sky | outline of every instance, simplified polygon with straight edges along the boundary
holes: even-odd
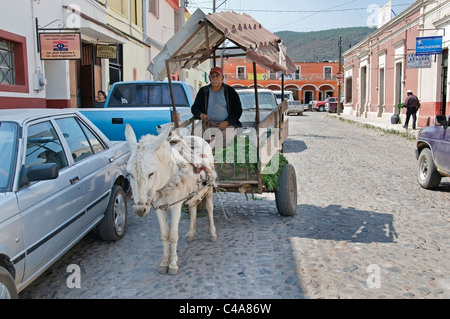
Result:
[[[261,23],[263,27],[274,33],[280,31],[289,31],[306,32],[360,26],[375,26],[378,20],[378,9],[387,3],[389,0],[286,0],[216,0],[216,11],[234,11],[237,13],[244,13],[248,14]],[[206,13],[212,13],[213,0],[189,0],[188,9],[192,12],[199,8]],[[413,0],[392,0],[392,17],[399,14],[416,1]]]

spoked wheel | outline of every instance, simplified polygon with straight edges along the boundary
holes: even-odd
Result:
[[[278,183],[279,189],[275,193],[275,197],[277,209],[280,215],[285,216],[291,216],[295,215],[297,207],[297,184],[295,171],[294,167],[290,164],[286,164],[281,173],[279,179]]]

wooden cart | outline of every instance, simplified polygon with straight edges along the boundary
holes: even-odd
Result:
[[[249,168],[238,171],[233,163],[215,163],[218,176],[217,182],[219,187],[229,192],[239,192],[245,194],[250,194],[274,191],[277,209],[281,216],[291,216],[296,213],[297,205],[297,186],[295,169],[290,163],[286,164],[281,170],[278,181],[278,189],[269,189],[263,182],[263,174],[269,163],[279,152],[283,153],[283,144],[288,135],[289,122],[285,114],[288,108],[287,101],[283,102],[265,118],[260,120],[256,66],[258,64],[273,72],[281,72],[281,88],[284,89],[284,74],[291,74],[296,71],[296,67],[286,54],[286,49],[282,44],[280,38],[265,29],[256,20],[245,14],[240,15],[233,12],[222,12],[205,15],[201,10],[197,10],[187,22],[185,26],[168,41],[164,50],[153,59],[148,68],[156,80],[163,80],[166,76],[170,83],[173,113],[176,114],[172,84],[172,75],[181,70],[196,67],[203,61],[211,60],[214,65],[215,61],[229,57],[245,56],[253,61],[253,74],[256,106],[254,128],[256,133],[256,163],[257,169],[252,172]],[[175,115],[173,121],[176,128],[182,128],[194,123],[193,119],[180,123]],[[228,39],[236,47],[219,47]],[[221,54],[215,55],[220,48]]]

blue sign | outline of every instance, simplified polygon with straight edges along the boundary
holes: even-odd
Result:
[[[432,36],[430,37],[420,37],[416,38],[416,55],[423,55],[442,54],[442,36]]]

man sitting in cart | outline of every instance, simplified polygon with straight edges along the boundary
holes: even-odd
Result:
[[[239,96],[233,87],[223,83],[224,77],[222,68],[218,67],[213,67],[209,73],[210,84],[200,89],[192,106],[191,111],[195,119],[201,119],[202,123],[202,137],[206,140],[214,143],[214,148],[226,147],[232,143],[236,134],[236,129],[242,127],[242,125],[239,119],[243,111]],[[194,134],[198,135],[196,129]]]

